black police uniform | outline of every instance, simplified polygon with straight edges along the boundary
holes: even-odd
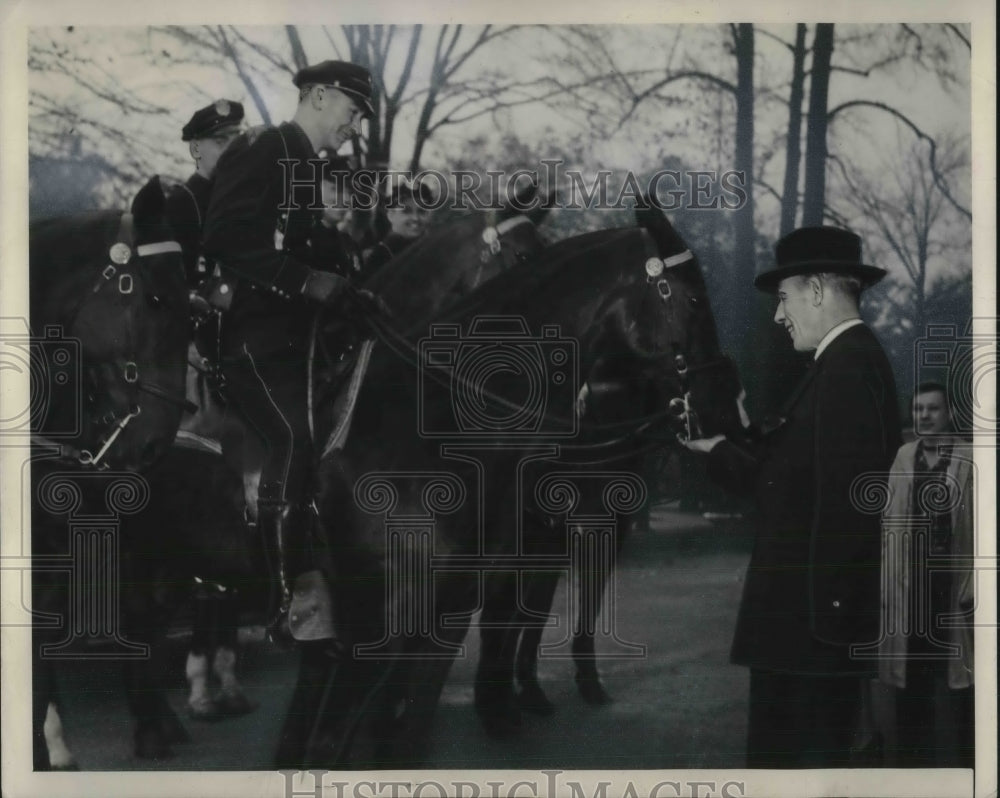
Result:
[[[331,271],[329,255],[318,257],[312,242],[321,197],[319,180],[312,179],[319,159],[304,131],[296,123],[284,123],[275,128],[256,129],[238,137],[218,162],[204,237],[205,252],[218,263],[233,297],[224,317],[221,354],[227,394],[267,442],[269,448],[261,479],[259,498],[261,502],[301,505],[311,500],[312,449],[307,416],[306,361],[311,324],[318,306],[301,294],[310,269]]]
[[[320,162],[311,142],[300,126],[293,122],[243,133],[229,147],[217,164],[204,235],[204,252],[220,266],[232,302],[224,313],[221,340],[221,362],[227,397],[265,440],[266,450],[258,495],[258,522],[265,541],[277,558],[276,586],[280,592],[280,606],[271,633],[285,634],[284,624],[290,599],[290,579],[305,568],[305,548],[313,518],[309,508],[314,488],[315,460],[309,427],[307,371],[310,328],[319,306],[302,295],[312,270],[332,271],[328,257],[319,257],[312,240],[322,203]],[[300,71],[294,81],[299,88],[316,82],[339,89],[359,102],[370,116],[371,77],[364,68],[342,62],[326,62]],[[340,277],[342,290],[348,282]]]
[[[198,288],[209,275],[204,259],[200,258],[202,232],[207,214],[212,181],[196,171],[185,183],[172,186],[166,194],[166,209],[167,217],[182,249],[186,275],[191,289]],[[186,142],[210,137],[220,130],[240,124],[244,117],[244,109],[241,103],[225,99],[220,100],[196,111],[182,130],[182,141]]]

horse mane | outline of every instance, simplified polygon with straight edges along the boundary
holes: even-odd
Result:
[[[637,227],[619,227],[593,231],[554,243],[523,262],[515,265],[479,286],[466,297],[447,309],[435,322],[460,320],[487,303],[494,305],[503,304],[507,299],[544,290],[550,283],[563,278],[563,272],[571,258],[583,251],[612,244],[623,244],[625,239],[641,234]],[[579,275],[579,264],[573,262],[572,267]]]
[[[428,251],[434,251],[439,248],[442,242],[447,242],[454,234],[455,229],[476,218],[477,214],[470,212],[453,218],[440,225],[433,227],[415,241],[408,245],[404,252],[392,260],[392,267],[379,269],[365,284],[365,288],[379,294],[389,282],[406,278],[405,272],[410,263],[414,262],[425,256]]]

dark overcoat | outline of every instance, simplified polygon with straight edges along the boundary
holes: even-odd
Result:
[[[873,332],[861,324],[840,333],[813,364],[781,413],[784,422],[776,421],[753,447],[725,441],[714,447],[709,458],[709,473],[720,483],[755,496],[758,512],[757,535],[747,575],[731,653],[733,663],[771,671],[818,675],[866,674],[874,672],[874,661],[851,659],[849,645],[876,641],[879,630],[880,522],[877,508],[866,507],[857,480],[868,472],[886,475],[901,441],[896,389],[891,367]]]

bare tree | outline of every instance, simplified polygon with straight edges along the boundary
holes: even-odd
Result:
[[[832,56],[834,47],[834,25],[827,23],[816,24],[812,53],[812,64],[810,76],[809,109],[807,128],[807,144],[805,164],[805,184],[802,221],[803,226],[814,226],[822,224],[825,201],[825,186],[827,162],[827,128],[828,122],[827,105]]]

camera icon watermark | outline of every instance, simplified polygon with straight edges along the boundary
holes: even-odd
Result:
[[[29,400],[27,406],[6,407],[0,421],[0,436],[23,436],[42,431],[49,438],[55,440],[75,437],[81,433],[82,399],[81,345],[78,339],[65,336],[60,326],[46,326],[41,336],[31,335],[23,318],[20,325],[13,323],[19,320],[5,319],[0,334],[0,369],[6,378],[28,377],[29,383]]]
[[[995,407],[985,402],[984,389],[990,384],[995,384],[997,369],[996,339],[992,336],[978,336],[973,333],[973,326],[971,321],[963,334],[956,325],[928,325],[924,336],[916,340],[914,348],[914,386],[936,382],[946,387],[953,424],[957,430],[970,433],[979,432],[993,432],[998,421]]]
[[[559,325],[543,325],[538,335],[532,335],[525,319],[514,316],[481,316],[475,318],[464,333],[459,324],[433,324],[429,336],[419,341],[418,394],[419,432],[427,438],[472,439],[550,439],[571,438],[579,432],[575,403],[579,369],[577,341],[561,336]]]

